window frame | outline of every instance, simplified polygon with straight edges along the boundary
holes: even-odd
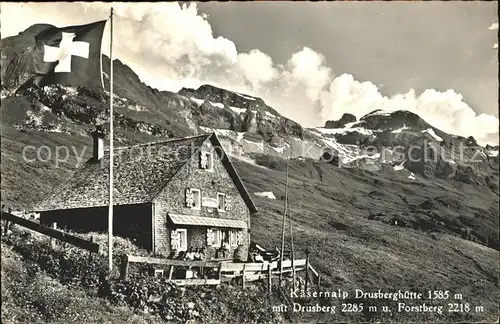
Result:
[[[221,232],[220,228],[213,228],[213,230],[215,233],[215,240],[213,246],[218,248],[222,246],[222,230]]]
[[[218,204],[217,208],[218,212],[226,212],[226,195],[225,193],[217,192],[217,204]],[[223,208],[221,209],[220,210],[219,197],[222,196],[224,197],[223,203],[224,201],[223,205]]]
[[[184,234],[184,240],[181,239],[183,237],[179,234],[180,239],[179,241],[179,246],[177,250],[175,250],[179,252],[182,251],[187,251],[187,229],[183,228],[178,228],[174,230],[178,232],[183,232]],[[182,243],[186,243],[184,245],[186,246],[182,247]]]
[[[207,166],[204,171],[213,172],[214,161],[213,160],[213,153],[211,152],[206,152],[202,153],[205,154],[207,159]]]
[[[229,233],[230,233],[229,236],[230,236],[229,241],[231,247],[238,247],[238,231],[240,230],[235,229],[231,229]],[[234,238],[234,243],[233,241]]]
[[[190,188],[190,190],[193,196],[193,201],[195,206],[192,206],[191,209],[196,210],[201,210],[202,201],[201,190],[201,189],[194,188]],[[198,194],[198,200],[196,199],[195,192],[199,193]],[[198,206],[195,205],[198,203]]]

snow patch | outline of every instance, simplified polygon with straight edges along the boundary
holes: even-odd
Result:
[[[377,110],[376,110],[366,115],[365,114],[365,118],[367,116],[372,116],[376,115],[381,116],[390,116],[392,112],[391,112],[384,110],[379,109]]]
[[[408,179],[415,180],[416,180],[414,173],[411,173],[408,177]]]
[[[357,132],[361,134],[373,136],[373,131],[360,127],[355,127],[353,128],[316,128],[312,129],[322,134],[326,134],[330,135],[337,134],[341,134],[343,135],[347,133],[353,132]]]
[[[264,152],[264,143],[262,142],[258,143],[260,142],[255,142],[245,139],[243,139],[243,142],[247,144],[254,145],[256,146],[259,152]]]
[[[266,110],[265,115],[272,118],[276,118],[278,117],[273,114],[267,111]]]
[[[224,104],[220,103],[216,103],[210,102],[210,104],[218,108],[224,108]]]
[[[278,148],[276,148],[272,146],[270,146],[272,149],[278,153],[282,154],[284,153],[284,149],[287,147],[289,147],[289,146],[287,143],[285,146]]]
[[[197,107],[201,106],[202,103],[203,105],[204,100],[199,99],[192,97],[190,97],[190,100],[193,102],[199,106]]]
[[[250,100],[256,100],[256,98],[247,96],[243,94],[237,93],[237,95],[245,99]]]
[[[401,164],[397,165],[394,166],[394,171],[400,171],[404,169],[404,164],[406,161],[405,159]]]
[[[402,126],[404,127],[391,131],[391,133],[400,133],[404,130],[408,129],[410,128],[405,125]]]
[[[222,136],[227,137],[236,141],[237,142],[241,142],[244,136],[245,132],[236,132],[232,130],[224,129],[215,129],[207,127],[201,126],[199,126],[203,131],[208,132],[215,132],[217,136]]]
[[[436,134],[434,130],[435,129],[430,128],[426,130],[424,130],[420,133],[427,133],[433,137],[436,141],[442,142],[444,140]]]
[[[340,144],[333,139],[327,138],[321,138],[322,142],[327,146],[332,149],[336,151],[339,156],[341,163],[346,164],[354,160],[358,155],[359,157],[359,147],[355,145]]]
[[[375,153],[377,154],[369,155],[359,155],[352,158],[345,163],[351,163],[358,160],[363,159],[379,159],[380,157],[380,153]]]
[[[237,113],[237,114],[241,114],[246,112],[247,110],[248,109],[241,108],[230,106],[230,109]]]
[[[487,151],[489,156],[494,157],[498,156],[499,151],[497,150],[490,150],[488,151]]]
[[[354,121],[356,122],[346,123],[344,126],[344,128],[351,128],[351,127],[360,123],[360,121]]]
[[[273,192],[255,192],[254,194],[257,196],[275,200],[276,198]]]

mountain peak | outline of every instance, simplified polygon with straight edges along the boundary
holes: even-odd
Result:
[[[344,113],[341,118],[341,119],[335,121],[333,120],[326,121],[324,128],[328,128],[333,128],[332,129],[345,127],[346,124],[356,122],[357,118],[353,115],[348,113]]]

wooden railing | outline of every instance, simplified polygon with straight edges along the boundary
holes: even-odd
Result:
[[[129,263],[143,263],[147,264],[168,266],[169,270],[168,279],[180,285],[216,285],[221,283],[220,274],[221,264],[232,261],[232,259],[217,259],[193,261],[169,259],[163,259],[159,258],[124,255],[122,259],[122,264],[120,274],[120,278],[123,280],[127,280],[129,273]],[[174,279],[172,278],[174,267],[197,267],[202,269],[205,268],[215,268],[219,269],[219,279]]]
[[[266,280],[268,285],[269,293],[271,293],[272,281],[272,277],[280,274],[281,266],[278,261],[273,262],[255,263],[235,263],[228,259],[216,259],[193,261],[166,259],[126,255],[123,256],[120,276],[122,280],[127,280],[129,276],[129,267],[130,263],[143,263],[147,264],[168,266],[168,280],[176,283],[180,285],[215,285],[236,279],[240,280],[243,287],[249,282],[260,280]],[[196,268],[201,269],[202,273],[204,268],[215,268],[218,274],[217,279],[203,279],[193,278],[173,279],[174,267]],[[319,273],[309,264],[308,258],[304,259],[294,260],[293,265],[291,260],[287,260],[283,261],[283,273],[292,274],[295,280],[295,273],[302,271],[306,271],[306,278],[309,278],[309,269],[313,276],[313,280],[319,284]],[[306,279],[306,286],[308,280]]]
[[[100,246],[96,243],[91,242],[73,235],[63,232],[59,230],[47,227],[31,221],[24,218],[13,215],[7,212],[1,212],[1,218],[7,222],[5,228],[5,232],[9,227],[8,223],[11,222],[27,228],[34,231],[48,236],[82,249],[95,253],[100,253]]]

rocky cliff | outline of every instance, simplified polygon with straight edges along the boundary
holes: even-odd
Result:
[[[181,137],[207,132],[216,132],[229,153],[239,158],[251,158],[257,154],[320,159],[327,152],[337,159],[334,165],[378,171],[388,165],[396,170],[405,169],[423,177],[450,179],[492,187],[498,176],[498,147],[479,147],[472,137],[466,138],[445,133],[429,124],[416,114],[406,111],[391,112],[376,110],[358,119],[354,115],[344,114],[340,120],[326,122],[325,127],[305,129],[297,122],[285,117],[265,103],[263,99],[210,85],[203,85],[196,89],[183,88],[177,93],[156,90],[143,83],[131,68],[116,59],[114,65],[114,117],[116,129],[116,140],[124,144],[134,143],[161,138]],[[51,25],[34,25],[18,35],[1,40],[0,46],[2,53],[2,112],[5,117],[2,121],[17,130],[25,132],[34,131],[55,132],[86,137],[96,124],[106,124],[109,117],[109,57],[103,56],[103,70],[104,89],[99,85],[93,88],[61,86],[57,85],[40,88],[32,85],[30,80],[33,76],[32,58],[35,35]]]

